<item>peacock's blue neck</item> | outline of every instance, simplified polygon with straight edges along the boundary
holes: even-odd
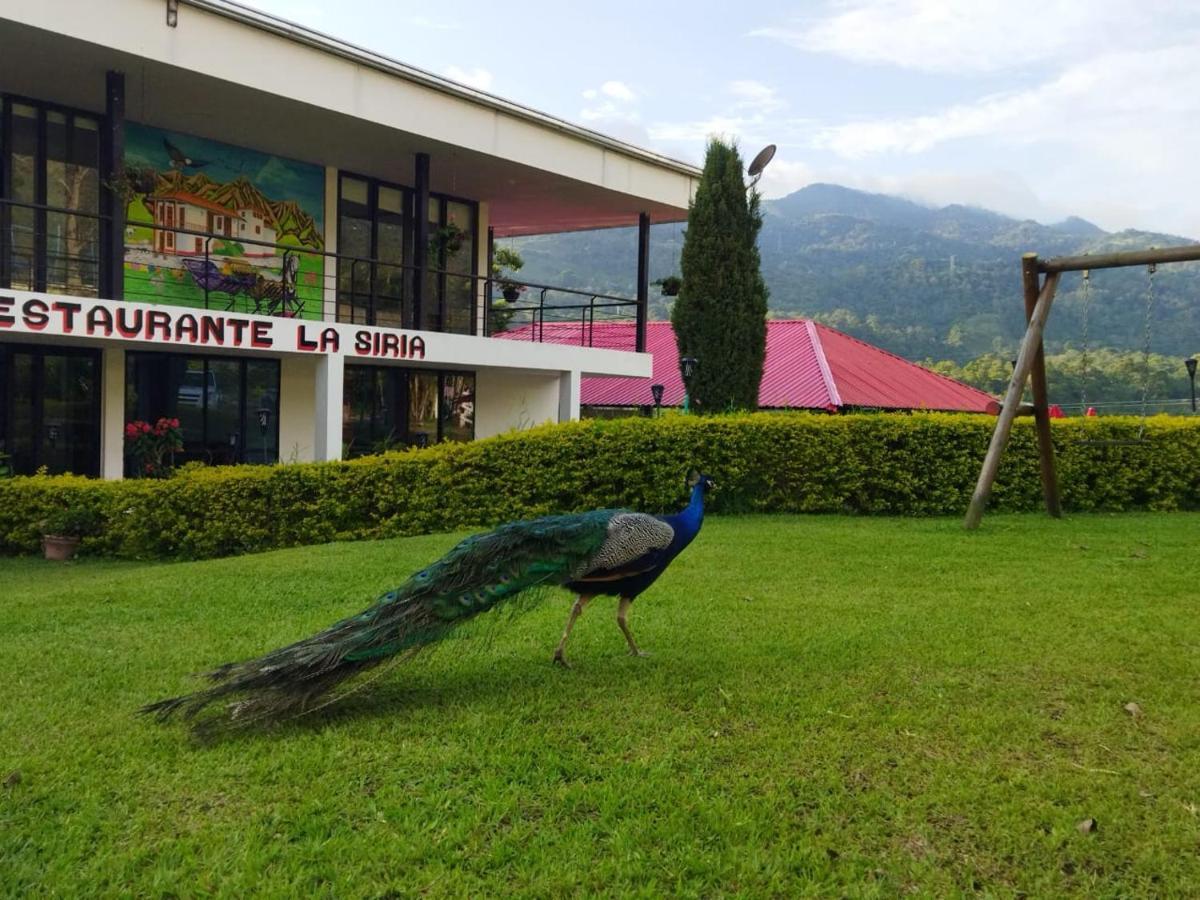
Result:
[[[693,487],[689,504],[675,517],[677,540],[681,538],[684,544],[690,541],[699,531],[702,525],[704,510],[704,497],[705,491],[703,485],[699,483]]]

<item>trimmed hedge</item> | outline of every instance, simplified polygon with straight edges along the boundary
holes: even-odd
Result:
[[[72,476],[0,479],[0,554],[37,553],[44,516],[68,503],[96,509],[103,523],[101,534],[84,540],[84,552],[128,558],[202,558],[331,541],[417,534],[487,525],[552,513],[619,505],[647,511],[674,510],[685,498],[684,473],[694,465],[713,476],[718,486],[711,499],[712,512],[847,513],[905,515],[959,515],[965,510],[995,421],[989,417],[942,414],[869,414],[838,416],[799,413],[597,420],[540,427],[466,444],[448,444],[344,462],[190,469],[167,480],[98,481]],[[1102,447],[1079,444],[1083,426],[1091,439],[1135,436],[1139,422],[1130,418],[1055,421],[1054,432],[1064,504],[1068,510],[1200,509],[1200,419],[1157,417],[1148,421],[1146,445]],[[1041,498],[1032,421],[1022,420],[1015,429],[992,497],[992,508],[1013,511],[1039,509]]]

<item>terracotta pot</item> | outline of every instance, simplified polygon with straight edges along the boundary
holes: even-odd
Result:
[[[44,555],[46,560],[63,561],[70,560],[75,554],[80,543],[80,538],[76,537],[48,535],[44,535],[42,541]]]

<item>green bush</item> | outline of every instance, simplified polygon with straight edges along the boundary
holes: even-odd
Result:
[[[480,526],[551,513],[618,505],[649,511],[673,511],[686,499],[685,474],[693,465],[712,475],[719,486],[710,499],[713,513],[788,512],[956,516],[965,510],[995,421],[989,417],[941,414],[832,416],[800,413],[592,420],[515,432],[467,444],[448,444],[344,462],[188,469],[169,479],[104,482],[71,476],[0,479],[0,554],[36,553],[43,519],[63,507],[94,509],[102,524],[97,534],[84,539],[84,552],[132,558],[203,558],[330,541],[416,534]],[[1082,420],[1055,421],[1054,432],[1064,505],[1069,510],[1200,509],[1200,419],[1157,417],[1148,421],[1146,445],[1104,447],[1080,443]],[[1023,419],[1015,429],[992,496],[992,507],[1011,511],[1040,509],[1041,495],[1032,422]],[[1103,418],[1087,423],[1088,439],[1132,437],[1140,424],[1135,419]]]

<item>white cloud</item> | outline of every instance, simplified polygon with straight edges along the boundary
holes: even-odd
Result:
[[[955,105],[929,115],[853,122],[822,128],[813,143],[849,159],[884,153],[922,153],[949,141],[985,137],[1021,144],[1045,142],[1084,146],[1090,151],[1151,165],[1171,155],[1171,148],[1160,146],[1163,132],[1181,132],[1190,154],[1200,147],[1200,56],[1191,44],[1156,50],[1107,54],[1070,67],[1048,82],[1029,89],[984,97],[973,103]]]
[[[609,80],[601,84],[599,88],[590,88],[583,91],[581,96],[590,103],[580,113],[580,118],[586,122],[602,122],[633,123],[639,121],[640,115],[635,107],[639,98],[635,91],[624,82]]]
[[[1200,28],[1200,11],[1195,4],[1181,4],[1172,0],[1142,0],[1136,4],[1123,0],[834,0],[826,4],[825,15],[752,30],[750,35],[774,39],[807,51],[837,56],[857,63],[891,65],[914,70],[960,74],[995,72],[1038,64],[1080,60],[1092,55],[1141,44],[1155,37]]]
[[[787,105],[778,94],[775,88],[753,80],[736,80],[729,83],[726,89],[735,99],[735,108],[755,111],[765,114],[780,110]]]
[[[605,82],[601,85],[600,92],[605,96],[618,101],[627,102],[634,102],[638,97],[631,88],[623,82],[610,80]]]
[[[472,69],[465,69],[455,65],[450,65],[444,69],[443,74],[452,80],[464,85],[484,91],[491,90],[494,80],[494,74],[490,71],[481,67],[476,67]]]

